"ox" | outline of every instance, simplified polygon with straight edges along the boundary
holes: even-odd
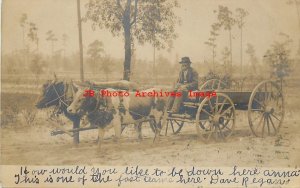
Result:
[[[149,118],[149,123],[153,125],[151,126],[156,128],[156,122],[160,117],[163,111],[165,104],[165,98],[151,97],[136,97],[134,92],[129,92],[129,96],[124,97],[118,96],[104,96],[97,93],[91,97],[84,97],[85,90],[90,88],[79,88],[72,103],[67,109],[69,113],[82,113],[87,114],[88,119],[92,126],[98,127],[98,143],[100,147],[106,130],[114,127],[115,133],[118,140],[121,136],[121,125],[134,124],[139,138],[140,140],[142,138],[141,133],[141,125],[144,119]],[[119,92],[121,91],[109,88],[104,90],[107,92]],[[152,91],[155,89],[147,89],[149,90],[144,90],[144,92]]]
[[[67,112],[67,108],[72,101],[76,91],[77,91],[77,86],[71,82],[59,81],[55,80],[51,81],[47,81],[42,87],[42,91],[40,95],[37,100],[36,107],[39,109],[47,108],[50,107],[55,106],[57,109],[56,113],[59,114],[63,113],[67,118],[73,122],[73,129],[78,128],[80,127],[80,123],[81,115]],[[74,143],[79,143],[79,132],[75,133],[74,134]]]

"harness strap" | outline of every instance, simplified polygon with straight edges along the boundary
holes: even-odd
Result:
[[[68,108],[69,105],[64,102],[61,98],[63,96],[65,96],[65,90],[63,94],[63,95],[60,96],[57,91],[55,87],[53,86],[55,85],[52,85],[58,97],[59,101],[60,102],[67,106]]]

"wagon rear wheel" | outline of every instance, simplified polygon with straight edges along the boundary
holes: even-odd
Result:
[[[202,138],[204,142],[208,142],[211,138],[215,138],[216,141],[222,140],[224,141],[230,137],[235,127],[235,108],[233,103],[231,99],[226,95],[218,92],[216,97],[210,97],[212,98],[206,97],[200,104],[196,116],[196,128],[198,135]]]
[[[280,86],[273,81],[264,81],[258,84],[254,89],[250,97],[248,108],[248,119],[251,130],[254,135],[258,137],[273,136],[278,133],[283,121],[284,117],[284,99],[282,91]]]

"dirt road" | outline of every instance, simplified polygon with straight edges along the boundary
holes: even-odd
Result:
[[[173,135],[163,136],[159,142],[153,143],[152,140],[154,135],[147,124],[143,125],[143,140],[140,142],[137,141],[134,128],[130,126],[126,128],[121,141],[119,142],[114,141],[112,129],[106,136],[101,149],[96,145],[97,134],[96,130],[85,131],[81,133],[81,142],[78,146],[74,146],[71,137],[67,135],[50,136],[50,131],[54,129],[43,117],[43,113],[39,111],[37,122],[35,126],[16,125],[1,129],[1,146],[2,164],[10,165],[14,164],[47,165],[69,165],[74,164],[97,165],[158,165],[163,166],[178,165],[219,166],[231,166],[235,165],[244,166],[259,166],[294,167],[300,165],[300,150],[299,146],[300,138],[300,130],[298,126],[300,118],[297,112],[287,112],[284,123],[281,129],[280,134],[275,137],[259,138],[252,136],[248,125],[246,113],[242,112],[238,113],[237,118],[236,131],[226,143],[214,143],[204,144],[196,135],[194,125],[186,125],[178,135]]]

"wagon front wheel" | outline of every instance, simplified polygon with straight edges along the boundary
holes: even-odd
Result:
[[[171,120],[167,120],[166,126],[163,128],[165,128],[164,132],[165,130],[165,134],[166,136],[169,130],[170,128],[173,134],[177,134],[180,133],[181,130],[184,124],[184,121]],[[161,129],[162,129],[161,123],[162,125],[162,120],[158,123],[157,127]]]
[[[196,129],[198,134],[203,140],[206,144],[210,139],[214,138],[217,141],[221,140],[224,141],[231,136],[235,127],[235,108],[233,103],[231,99],[226,95],[222,93],[217,93],[217,97],[206,97],[200,104],[197,111],[196,118]]]
[[[258,84],[254,89],[250,97],[248,108],[248,119],[251,130],[254,135],[258,137],[273,136],[278,133],[283,121],[284,117],[284,100],[282,91],[280,86],[273,81],[264,81]]]

